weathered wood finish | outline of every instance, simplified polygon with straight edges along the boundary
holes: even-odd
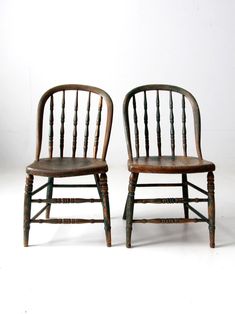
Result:
[[[72,156],[74,159],[76,154],[77,140],[77,132],[78,116],[78,89],[76,92],[76,96],[74,110],[74,116],[73,123],[74,127],[73,132],[73,139],[72,152]]]
[[[184,173],[188,173],[207,172],[215,170],[215,165],[211,162],[205,160],[201,160],[197,157],[193,157],[175,156],[176,157],[168,156],[154,156],[144,157],[140,156],[142,157],[136,158],[136,157],[128,161],[128,170],[131,172],[157,173],[170,173],[168,174],[177,173],[179,174]]]
[[[63,91],[62,104],[61,116],[61,120],[60,137],[60,157],[63,158],[64,144],[64,130],[65,114],[65,91]]]
[[[90,104],[91,106],[90,100],[91,96],[91,92],[89,92],[87,105],[87,109],[86,120],[85,125],[86,125],[85,129],[84,140],[84,150],[83,157],[87,157],[87,149],[88,145],[89,131],[90,115]]]
[[[144,204],[148,203],[157,204],[168,204],[181,203],[185,204],[193,202],[197,203],[204,202],[208,202],[208,199],[206,198],[152,198],[150,199],[136,199],[135,198],[134,203],[140,203]]]
[[[126,209],[126,247],[129,248],[131,247],[131,238],[133,218],[134,200],[135,191],[136,185],[138,178],[138,174],[134,173],[131,173],[129,181],[128,194],[127,204]]]
[[[194,219],[176,218],[154,218],[150,219],[133,219],[133,223],[140,223],[147,224],[145,223],[162,224],[170,224],[177,223],[175,224],[182,223],[190,223],[205,222],[205,220],[204,219],[192,218]]]
[[[163,223],[190,223],[205,222],[209,224],[210,242],[211,247],[215,247],[215,215],[214,192],[214,179],[213,172],[216,166],[211,162],[203,160],[201,150],[200,142],[201,138],[200,121],[200,114],[198,105],[194,97],[187,91],[176,86],[166,85],[148,85],[138,87],[130,91],[124,99],[123,110],[124,123],[128,155],[128,170],[131,171],[127,198],[123,218],[126,219],[126,247],[131,247],[132,223],[152,223],[156,224]],[[131,138],[132,138],[129,120],[129,104],[132,97],[134,100],[135,94],[144,92],[144,125],[146,156],[139,156],[139,139],[138,142],[138,151],[136,148],[136,156],[133,156]],[[134,207],[135,203],[140,204],[170,204],[179,203],[183,204],[184,210],[184,218],[163,218],[141,219],[133,219]],[[160,102],[159,91],[169,91],[169,111],[171,156],[162,155],[162,144],[160,120]],[[156,133],[158,152],[158,156],[149,156],[149,139],[147,101],[147,91],[156,90]],[[181,187],[183,197],[177,198],[145,198],[135,199],[135,187]],[[175,135],[173,93],[180,93],[182,96],[182,138],[183,156],[175,156]],[[182,178],[182,183],[149,183],[137,184],[137,180],[140,173],[157,173],[180,174]],[[187,157],[186,106],[186,98],[191,105],[194,121],[195,141],[197,157]],[[208,192],[188,181],[187,173],[199,173],[201,172],[208,172]],[[191,205],[191,203],[208,203],[208,219]],[[206,198],[193,198],[189,197],[188,186],[207,196]],[[136,140],[136,130],[137,120],[135,116],[135,112],[137,105],[135,102],[134,115],[134,122],[135,142]],[[199,218],[189,218],[189,210]]]
[[[148,113],[147,98],[146,91],[144,91],[144,116],[145,132],[145,143],[146,155],[148,158],[149,154],[149,139],[148,122]]]
[[[160,117],[160,105],[159,90],[157,90],[156,99],[156,115],[157,129],[156,127],[157,135],[157,140],[158,152],[158,156],[161,156],[161,134]],[[138,155],[137,157],[139,157]]]
[[[29,233],[30,223],[70,224],[97,223],[104,223],[107,246],[111,246],[111,234],[110,215],[108,191],[107,176],[108,167],[105,160],[110,137],[112,123],[113,109],[112,101],[108,94],[99,88],[83,85],[71,84],[65,85],[57,86],[47,91],[40,100],[38,108],[37,131],[36,157],[34,162],[26,168],[26,179],[24,209],[24,246],[28,246]],[[81,204],[86,202],[95,203],[102,202],[104,219],[57,218],[50,218],[51,204]],[[67,95],[65,91],[75,91],[75,104],[73,110],[72,157],[65,157],[64,145],[66,132],[65,127],[65,120],[67,107],[66,102]],[[77,129],[78,125],[78,108],[80,105],[78,99],[79,91],[88,92],[88,97],[86,113],[83,149],[84,157],[76,157],[77,143],[78,133]],[[67,188],[97,188],[99,198],[83,198],[79,197],[73,198],[52,198],[54,188]],[[54,131],[54,112],[57,102],[54,103],[54,93],[62,93],[60,124],[59,157],[53,156]],[[99,96],[98,111],[95,129],[95,133],[93,151],[93,157],[88,157],[88,150],[90,119],[90,109],[96,105],[91,102],[92,92]],[[42,142],[44,109],[49,99],[49,158],[40,158]],[[74,176],[80,176],[83,175],[93,175],[95,179],[95,184],[54,184],[54,178],[58,178]],[[107,107],[107,113],[105,123],[105,130],[102,150],[99,150],[99,146],[101,119],[101,112],[104,105]],[[34,176],[43,176],[48,178],[48,182],[33,191],[33,180]],[[45,203],[45,206],[31,217],[31,207],[32,203]],[[46,188],[46,198],[32,198],[32,196],[41,191]],[[38,217],[46,212],[45,219]],[[101,158],[97,158],[98,152],[101,152]]]
[[[136,102],[135,95],[133,95],[133,116],[134,122],[135,128],[134,126],[135,140],[136,156],[139,157],[139,138],[138,121],[138,117],[136,107]]]
[[[98,147],[100,131],[101,117],[102,107],[103,99],[104,98],[100,97],[98,108],[97,118],[96,125],[95,135],[93,151],[93,157],[96,158],[97,156]]]
[[[183,198],[187,200],[188,200],[189,196],[188,195],[188,189],[187,174],[183,173],[182,176],[182,190]],[[188,202],[189,201],[185,202],[183,206],[184,206],[184,212],[185,218],[189,218]]]
[[[33,181],[34,177],[32,175],[28,174],[26,176],[25,190],[24,201],[24,246],[27,247],[28,245],[29,234],[30,224],[31,206],[31,201],[33,185]]]
[[[173,104],[172,91],[170,91],[169,98],[170,115],[170,129],[171,145],[171,152],[172,156],[175,156],[175,138],[174,121]]]
[[[53,142],[54,130],[53,132],[54,117],[53,112],[54,108],[54,104],[53,95],[51,96],[50,105],[50,110],[49,125],[50,125],[49,132],[49,158],[52,158],[53,152]]]
[[[107,175],[104,173],[103,172],[100,176],[99,185],[102,198],[103,212],[104,221],[104,225],[106,237],[106,242],[108,247],[112,246],[111,245],[111,231],[110,212],[110,208],[109,203],[108,192]]]
[[[72,84],[68,84],[66,85],[60,85],[52,88],[47,91],[41,98],[39,102],[38,108],[37,119],[36,145],[36,153],[35,160],[39,160],[41,151],[42,144],[43,128],[43,121],[44,109],[48,99],[51,98],[53,99],[52,95],[59,92],[66,91],[81,91],[89,93],[93,93],[97,95],[102,96],[103,100],[103,106],[105,102],[107,110],[106,125],[105,130],[104,139],[101,156],[102,160],[105,160],[111,132],[113,113],[113,106],[112,101],[109,95],[103,90],[96,87],[86,85]],[[54,107],[54,100],[53,102],[53,109]]]
[[[142,92],[144,93],[144,106],[146,106],[147,100],[147,91],[156,91],[157,95],[156,104],[159,103],[160,105],[160,99],[159,95],[160,91],[168,91],[170,95],[169,100],[170,104],[173,108],[173,98],[172,93],[178,93],[184,96],[185,101],[187,99],[191,106],[193,114],[194,125],[195,137],[195,144],[198,158],[202,160],[201,145],[201,121],[199,108],[196,100],[192,94],[186,90],[182,88],[175,86],[171,85],[155,84],[149,84],[151,85],[146,85],[135,88],[128,93],[125,97],[123,105],[123,111],[125,131],[129,161],[134,157],[132,149],[131,137],[131,133],[129,121],[129,103],[131,98],[135,95]],[[174,124],[172,127],[173,120],[170,127],[171,131],[171,147],[174,152],[174,134],[173,130]],[[159,132],[159,136],[157,136],[160,149],[162,152],[161,136],[161,132]],[[172,115],[170,112],[170,119],[174,118],[174,114],[172,118],[173,111],[172,107]],[[158,129],[158,122],[157,127]],[[145,131],[146,133],[146,127]],[[158,155],[161,156],[161,154]]]
[[[213,172],[209,172],[207,177],[208,185],[208,208],[209,226],[210,243],[210,247],[213,248],[215,247],[215,208],[214,191],[215,187],[214,186],[214,176]]]
[[[33,219],[29,222],[34,223],[42,223],[59,224],[75,224],[94,223],[104,223],[104,220],[102,219],[88,219],[70,218],[52,218],[50,219],[36,219],[38,220]],[[109,246],[111,246],[110,244]]]
[[[31,202],[34,203],[44,203],[51,204],[56,203],[54,204],[59,204],[64,203],[62,204],[77,203],[82,203],[91,202],[89,203],[101,202],[101,200],[100,199],[88,198],[90,199],[80,198],[52,198],[50,199],[32,199]]]
[[[182,134],[183,148],[184,156],[187,156],[187,138],[186,123],[186,119],[185,102],[185,97],[186,96],[182,95]]]
[[[53,157],[52,159],[48,158],[43,158],[38,161],[34,161],[30,166],[29,164],[26,170],[30,174],[48,177],[67,177],[81,175],[93,174],[100,173],[108,171],[108,167],[106,162],[100,159],[90,158],[84,158],[76,157],[78,158],[66,157],[62,158],[58,157]]]
[[[51,199],[53,194],[53,187],[54,179],[53,177],[49,177],[48,180],[47,192],[46,197],[47,199]],[[47,219],[51,217],[50,216],[51,203],[47,203],[46,213],[46,217]]]

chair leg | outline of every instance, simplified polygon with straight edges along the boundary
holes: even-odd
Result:
[[[99,176],[100,175],[96,174],[94,176],[97,188],[98,192],[99,195],[102,200],[102,198],[101,190],[100,183]]]
[[[110,216],[110,212],[109,201],[108,192],[107,175],[104,173],[103,172],[100,176],[100,188],[102,200],[103,210],[104,221],[104,225],[106,237],[106,242],[108,247],[111,247],[111,231]]]
[[[126,220],[126,214],[128,202],[128,196],[127,194],[126,204],[125,202],[125,207],[122,219],[125,220]],[[137,178],[136,183],[138,179],[138,177],[139,173],[138,175],[137,173]]]
[[[31,207],[31,201],[32,195],[31,195],[33,187],[33,175],[27,174],[26,175],[25,191],[24,200],[24,246],[26,247],[28,246],[29,234],[30,225]]]
[[[188,189],[187,178],[187,174],[182,174],[182,186],[183,198],[186,199],[184,198],[188,199]],[[190,217],[189,216],[188,203],[185,203],[183,204],[184,208],[184,215],[186,219]]]
[[[213,172],[208,172],[207,178],[208,190],[208,209],[209,227],[210,245],[211,249],[215,247],[215,208],[214,189],[214,176]]]
[[[47,199],[51,199],[52,197],[53,191],[53,187],[54,179],[53,177],[49,177],[48,180],[48,184],[49,184],[47,188]],[[51,204],[49,203],[47,203],[46,216],[47,219],[51,218],[50,217]]]
[[[126,210],[126,247],[129,248],[131,247],[131,241],[132,225],[134,206],[134,197],[136,185],[138,178],[138,174],[134,173],[131,173],[129,181],[128,194],[127,204],[126,207],[125,212]]]
[[[124,210],[122,219],[125,220],[126,220],[126,213],[128,201],[128,195],[126,201],[125,205],[125,209]]]

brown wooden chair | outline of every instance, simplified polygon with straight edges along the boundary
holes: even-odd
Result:
[[[212,248],[215,246],[215,212],[214,189],[214,177],[213,173],[215,166],[212,162],[206,161],[202,157],[200,141],[201,135],[201,127],[199,107],[193,95],[180,87],[167,85],[148,85],[138,87],[130,91],[125,97],[123,107],[124,123],[128,154],[128,169],[131,173],[129,183],[128,194],[123,219],[126,219],[126,247],[131,247],[132,223],[178,223],[201,222],[207,222],[209,226],[210,244]],[[163,204],[182,203],[184,208],[184,218],[175,218],[133,219],[134,205],[139,203]],[[135,191],[136,187],[182,187],[183,198],[162,198],[140,199],[135,199]],[[179,183],[141,184],[137,184],[138,177],[140,173],[167,174],[181,174],[183,180]],[[194,122],[195,146],[197,157],[192,157],[187,155],[187,147],[191,145],[193,141],[187,143],[186,126],[188,118],[186,122],[186,115],[190,103],[192,108],[191,117]],[[208,192],[187,180],[187,173],[200,173],[207,172],[207,180]],[[162,129],[166,127],[166,123],[163,124],[161,110],[166,114],[168,122],[166,131],[169,137],[168,146],[170,153],[165,155],[163,152],[162,133]],[[190,204],[194,202],[208,202],[208,218],[203,215]],[[174,109],[180,105],[181,109],[181,135],[176,135],[175,126],[176,125]],[[189,186],[207,196],[206,198],[190,198],[188,194],[188,188]],[[176,142],[182,142],[183,152],[176,154]],[[190,210],[199,218],[189,218],[189,210]],[[140,136],[144,133],[142,142],[146,145],[144,149],[141,145]],[[163,100],[169,102],[169,109],[163,104]],[[155,129],[149,129],[150,119]],[[135,154],[133,153],[132,142],[134,142],[135,148]],[[129,119],[130,110],[134,120]],[[140,120],[139,114],[142,114],[143,121]],[[190,133],[191,129],[187,128],[187,132]]]
[[[38,107],[37,121],[36,152],[35,161],[26,168],[26,179],[24,205],[24,246],[28,246],[30,223],[72,224],[95,223],[104,223],[107,246],[111,246],[111,237],[110,216],[108,192],[107,178],[106,174],[108,167],[105,160],[111,131],[113,111],[113,105],[110,96],[105,92],[99,88],[83,85],[70,84],[72,85],[65,85],[57,86],[47,91],[41,98]],[[103,219],[50,218],[50,214],[51,204],[85,203],[86,202],[101,202],[103,207]],[[53,188],[65,188],[63,187],[76,188],[87,188],[94,187],[98,189],[99,198],[52,198]],[[54,178],[80,176],[85,175],[93,175],[95,180],[95,184],[55,184]],[[41,148],[43,148],[42,142],[44,126],[43,122],[47,113],[49,122],[48,130],[49,134],[49,158],[40,158]],[[33,182],[34,176],[47,177],[49,181],[33,191]],[[33,216],[31,214],[31,203],[45,203],[45,206]],[[47,188],[46,198],[42,199],[33,198],[34,195],[45,188]],[[65,135],[71,138],[70,143],[67,147],[67,154],[65,148]],[[96,121],[91,126],[91,114],[94,113]],[[79,133],[79,127],[85,127],[84,135]],[[46,212],[46,219],[37,218],[44,212]],[[56,109],[58,109],[60,117],[56,120]],[[93,141],[89,137],[94,134]],[[69,107],[71,115],[67,114]],[[79,153],[83,157],[76,157]],[[92,135],[91,128],[95,129]],[[59,139],[53,136],[58,134]],[[72,157],[65,157],[66,154]],[[47,112],[43,112],[46,107]],[[102,140],[102,145],[98,145]],[[56,125],[58,119],[57,128],[56,130]],[[100,158],[96,157],[100,154]],[[88,157],[89,154],[93,156]]]

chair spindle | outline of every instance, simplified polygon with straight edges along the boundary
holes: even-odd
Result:
[[[136,107],[136,102],[135,95],[133,95],[133,115],[135,127],[134,129],[135,137],[135,143],[136,153],[136,157],[139,157],[139,136],[138,123],[138,119]]]
[[[169,108],[170,106],[170,130],[171,144],[171,148],[172,156],[175,156],[175,139],[174,122],[173,105],[172,91],[170,91]]]
[[[102,106],[103,102],[103,98],[101,96],[99,101],[98,108],[98,109],[96,125],[95,136],[94,142],[93,155],[95,159],[97,157],[97,153],[99,140],[100,130],[101,118]]]
[[[185,102],[185,97],[186,96],[182,95],[182,134],[183,146],[184,156],[187,156],[187,138],[186,123],[186,119]]]
[[[146,91],[144,91],[144,116],[145,132],[145,144],[146,152],[146,156],[149,157],[149,137],[148,124],[148,120],[147,103],[147,98]]]
[[[65,114],[65,91],[63,90],[62,102],[61,119],[60,137],[60,157],[63,158],[64,144],[64,130]]]
[[[74,110],[74,116],[73,123],[74,127],[73,132],[73,137],[72,154],[73,158],[75,158],[76,153],[77,141],[77,124],[78,118],[77,114],[78,110],[78,91],[77,89],[76,94]]]
[[[54,118],[53,112],[54,108],[54,103],[53,94],[50,98],[50,108],[49,125],[49,158],[52,158],[53,152],[53,138],[54,132],[53,130]]]
[[[89,130],[90,114],[90,104],[91,104],[90,100],[91,96],[91,92],[89,92],[87,106],[87,112],[85,124],[85,128],[84,143],[84,152],[83,157],[87,157],[87,150],[88,144]]]
[[[159,90],[157,90],[156,101],[156,113],[157,129],[157,139],[158,151],[158,155],[161,156],[161,135],[160,118],[160,103],[159,94]]]

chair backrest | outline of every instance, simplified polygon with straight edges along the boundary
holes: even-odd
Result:
[[[161,122],[161,93],[167,93],[167,101],[169,104],[169,116],[168,120],[169,126],[169,134],[171,151],[171,155],[175,157],[175,138],[174,95],[175,93],[180,94],[180,102],[182,110],[181,116],[182,128],[181,132],[183,153],[182,155],[187,156],[187,140],[186,117],[186,104],[191,104],[193,116],[196,152],[199,159],[202,159],[201,146],[201,132],[200,111],[197,102],[191,93],[177,86],[152,84],[150,85],[140,86],[130,91],[125,97],[123,105],[123,112],[125,132],[129,159],[140,156],[140,132],[139,123],[141,122],[138,116],[138,109],[142,108],[142,115],[144,124],[142,132],[144,132],[145,154],[147,158],[150,154],[150,144],[156,145],[155,155],[162,156]],[[155,139],[150,142],[149,135],[149,122],[150,118],[154,119],[155,127]],[[154,105],[151,101],[151,103],[155,108],[154,115],[152,110],[150,117],[149,113],[148,92],[154,93]],[[131,104],[132,102],[133,119],[131,128],[129,117]],[[132,145],[132,139],[135,144],[135,154],[133,154]],[[140,100],[140,94],[142,94],[142,99]]]
[[[54,157],[54,146],[55,122],[60,124],[58,134],[59,132],[59,157],[64,158],[64,153],[65,133],[70,137],[70,150],[72,158],[77,156],[78,145],[82,144],[83,146],[81,156],[85,158],[88,157],[88,149],[89,143],[93,144],[91,156],[89,157],[97,158],[98,150],[100,139],[100,133],[102,113],[102,109],[106,106],[106,118],[104,124],[104,131],[102,135],[102,149],[100,150],[100,158],[105,161],[111,131],[113,112],[113,104],[111,98],[106,92],[99,88],[85,85],[69,84],[54,87],[48,90],[41,98],[38,105],[36,143],[36,160],[39,160],[41,151],[43,134],[44,107],[48,107],[49,128],[48,153],[50,158]],[[92,113],[96,115],[96,121],[93,126],[94,128],[94,135],[90,134],[90,122]],[[69,121],[66,121],[66,114],[67,104],[72,112]],[[60,117],[55,121],[54,110],[60,110]],[[78,134],[78,126],[83,127],[84,131],[83,135]],[[80,109],[86,112],[82,116],[79,115]],[[65,132],[65,125],[68,127],[68,132]],[[94,139],[91,141],[90,137]]]

